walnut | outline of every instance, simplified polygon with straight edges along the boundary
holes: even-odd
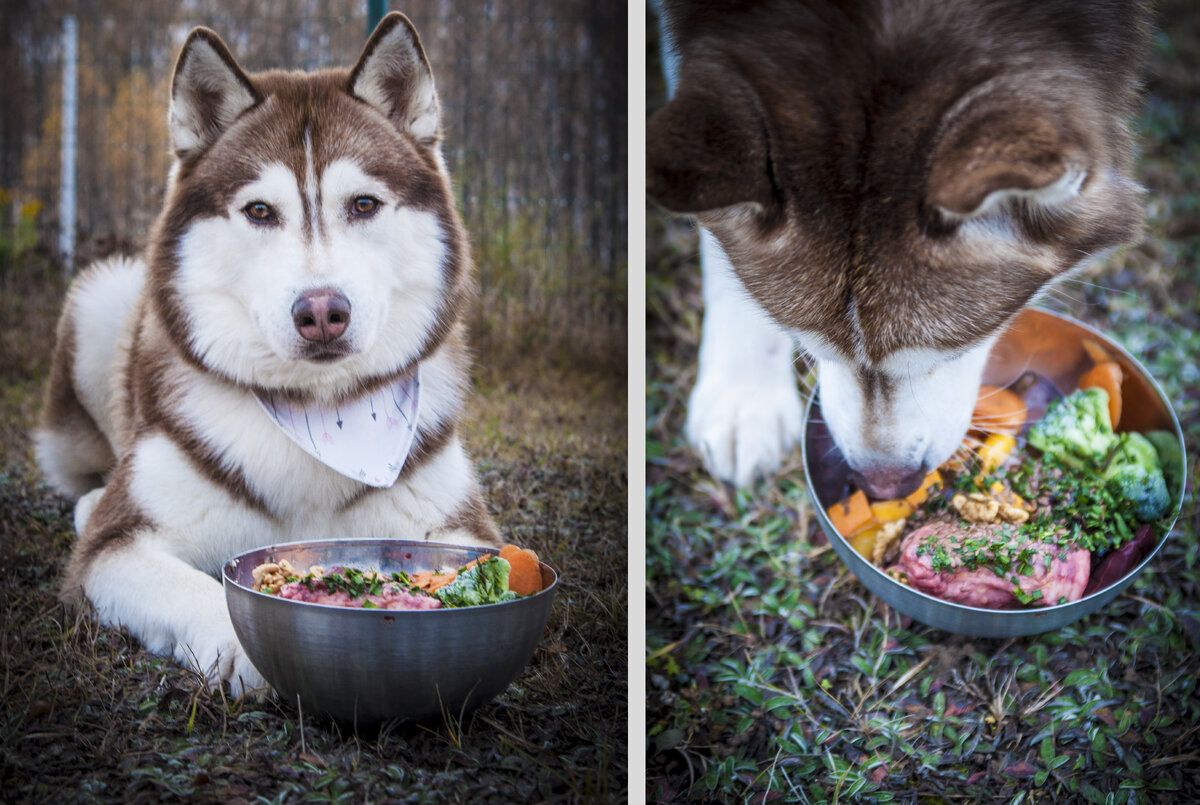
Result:
[[[1006,502],[1000,502],[999,516],[1006,522],[1017,525],[1024,523],[1029,519],[1029,512],[1022,508]]]
[[[1029,512],[1024,508],[1010,501],[1016,497],[1006,490],[1000,490],[999,495],[1007,494],[1008,500],[976,492],[965,495],[959,492],[953,496],[951,503],[964,519],[973,523],[992,523],[1001,521],[1019,525],[1029,520]]]
[[[881,525],[875,540],[872,552],[872,562],[877,566],[881,565],[884,555],[897,540],[904,529],[907,519],[902,519],[886,522]]]
[[[951,504],[965,520],[974,523],[990,523],[996,521],[1001,505],[999,501],[981,493],[975,492],[968,495],[958,493],[953,496]]]
[[[253,590],[263,592],[276,593],[287,581],[288,577],[296,577],[302,575],[284,558],[277,563],[265,563],[254,568],[252,572],[254,581]],[[312,571],[324,571],[319,567],[314,567]]]

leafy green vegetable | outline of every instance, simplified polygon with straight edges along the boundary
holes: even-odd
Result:
[[[1178,496],[1183,486],[1184,461],[1179,441],[1175,433],[1164,431],[1152,431],[1144,435],[1156,449],[1169,495]]]
[[[1053,516],[1033,518],[1025,527],[1033,532],[1048,532],[1057,520],[1070,526],[1070,538],[1089,551],[1118,546],[1132,539],[1137,522],[1147,523],[1161,519],[1171,509],[1171,499],[1164,470],[1164,460],[1177,472],[1182,461],[1175,436],[1164,431],[1147,437],[1133,432],[1117,435],[1112,432],[1107,406],[1107,391],[1094,388],[1078,391],[1054,403],[1043,418],[1030,429],[1028,442],[1042,451],[1042,460],[1046,470],[1036,493],[1024,486],[1025,470],[1014,472],[1014,489],[1048,497]]]
[[[1052,404],[1041,419],[1030,428],[1027,440],[1045,454],[1058,459],[1065,464],[1078,468],[1087,464],[1099,466],[1116,443],[1108,408],[1109,394],[1102,388],[1079,389]]]
[[[454,581],[436,591],[434,595],[449,607],[475,606],[501,602],[515,599],[518,595],[508,589],[509,563],[504,559],[497,556],[478,562],[470,569],[459,573]]]
[[[1170,508],[1170,500],[1158,455],[1154,445],[1145,437],[1138,433],[1122,433],[1116,448],[1109,458],[1102,475],[1112,493],[1119,496],[1129,503],[1135,516],[1142,522],[1150,522],[1161,518]]]

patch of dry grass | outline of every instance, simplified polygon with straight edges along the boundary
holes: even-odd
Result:
[[[504,693],[475,712],[424,725],[393,725],[374,735],[355,735],[274,701],[233,701],[207,690],[195,673],[145,651],[126,633],[66,614],[54,595],[73,539],[69,506],[39,483],[30,461],[28,431],[36,416],[63,285],[51,272],[9,272],[2,276],[0,396],[0,594],[6,603],[0,639],[0,790],[5,801],[153,802],[183,799],[229,802],[440,802],[613,801],[625,798],[627,754],[626,482],[624,377],[541,355],[498,359],[485,350],[464,436],[475,458],[494,514],[506,536],[537,551],[561,573],[549,626],[529,666]]]
[[[13,266],[0,266],[0,456],[6,462],[30,459],[28,429],[36,420],[41,401],[43,382],[48,371],[55,340],[54,336],[58,313],[66,286],[61,274],[44,260]]]

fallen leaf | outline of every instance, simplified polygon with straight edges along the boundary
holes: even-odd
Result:
[[[317,754],[308,752],[303,752],[298,757],[299,760],[321,768],[327,768],[327,762]]]

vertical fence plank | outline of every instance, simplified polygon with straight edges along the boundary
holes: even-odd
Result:
[[[68,15],[63,18],[62,41],[63,59],[62,82],[61,142],[59,252],[62,256],[65,271],[69,276],[74,270],[76,210],[76,170],[78,27],[74,16]]]

